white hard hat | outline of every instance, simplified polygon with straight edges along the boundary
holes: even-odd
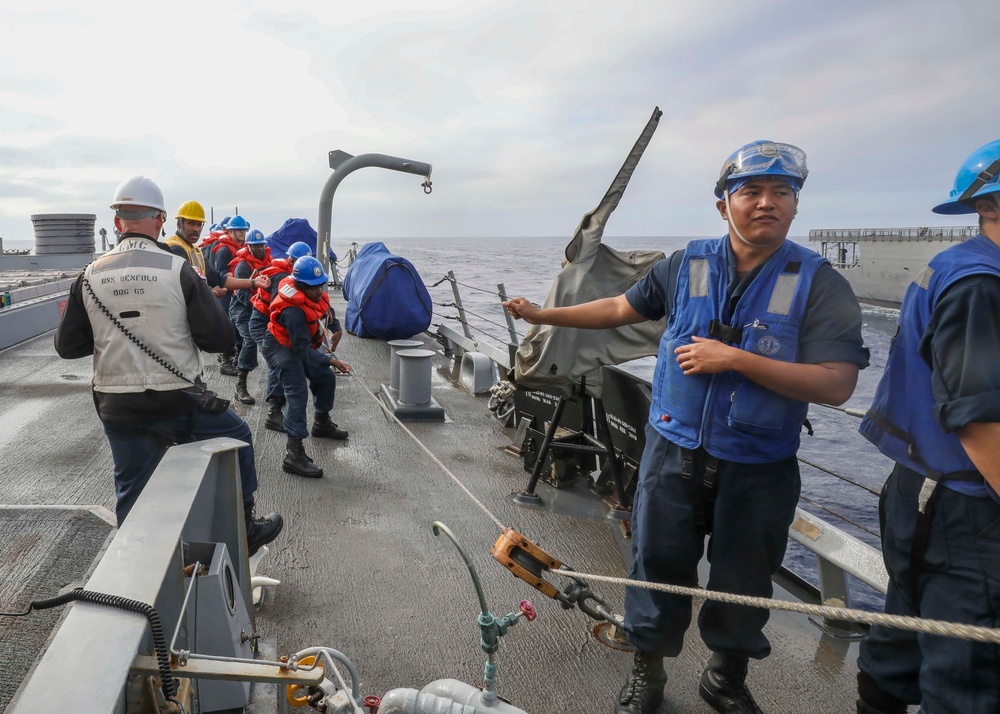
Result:
[[[117,210],[122,207],[131,206],[153,208],[165,213],[163,194],[160,188],[150,179],[144,176],[135,176],[120,183],[115,192],[113,202],[110,207]]]

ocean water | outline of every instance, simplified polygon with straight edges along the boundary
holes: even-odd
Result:
[[[436,284],[453,270],[466,312],[476,338],[502,347],[508,340],[506,321],[497,295],[499,282],[503,284],[509,296],[522,296],[541,304],[560,269],[568,237],[518,237],[514,238],[408,238],[382,239],[389,249],[411,261],[428,287],[435,306],[434,323],[448,324],[460,330],[450,282]],[[812,463],[801,463],[802,493],[801,507],[868,543],[878,548],[877,493],[891,469],[891,463],[856,431],[861,420],[840,410],[812,405],[808,415],[814,434],[803,433],[799,458]],[[851,399],[842,407],[864,411],[870,403],[885,363],[889,341],[895,330],[896,310],[862,305],[864,341],[871,351],[871,366],[860,373],[857,387]],[[621,250],[654,249],[668,254],[683,247],[690,237],[605,237],[604,243]],[[817,583],[815,557],[803,548],[791,543],[784,564],[813,583]],[[882,608],[882,595],[856,581],[852,585],[853,605],[874,611]],[[332,247],[339,257],[346,256],[351,243],[335,239]],[[4,241],[4,249],[32,248],[31,241]],[[516,322],[517,333],[522,336],[527,325]]]

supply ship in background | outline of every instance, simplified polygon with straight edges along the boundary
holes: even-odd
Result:
[[[898,308],[909,283],[934,256],[954,244],[974,237],[978,232],[978,226],[959,226],[955,227],[924,227],[857,229],[810,229],[809,241],[818,252],[829,260],[838,271],[847,278],[860,301],[879,306]]]

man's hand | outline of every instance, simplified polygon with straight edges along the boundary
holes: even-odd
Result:
[[[267,289],[270,288],[271,282],[269,276],[265,275],[258,275],[253,278],[255,287]]]
[[[503,302],[502,305],[508,312],[512,316],[516,319],[523,319],[530,324],[538,324],[537,317],[539,309],[524,297],[516,297]]]
[[[741,350],[714,339],[692,336],[693,343],[675,348],[676,360],[685,375],[692,374],[714,374],[732,370],[732,360]]]
[[[223,297],[227,292],[227,288],[219,286],[221,287],[211,287],[212,291],[217,298]]]
[[[343,361],[336,358],[332,358],[330,364],[336,371],[342,374],[347,374],[352,372],[351,366],[347,363]]]

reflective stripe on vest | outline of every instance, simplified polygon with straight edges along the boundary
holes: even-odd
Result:
[[[200,248],[192,245],[180,236],[175,234],[164,241],[166,245],[178,247],[182,248],[187,256],[187,260],[201,277],[205,278],[207,275],[205,258]]]

